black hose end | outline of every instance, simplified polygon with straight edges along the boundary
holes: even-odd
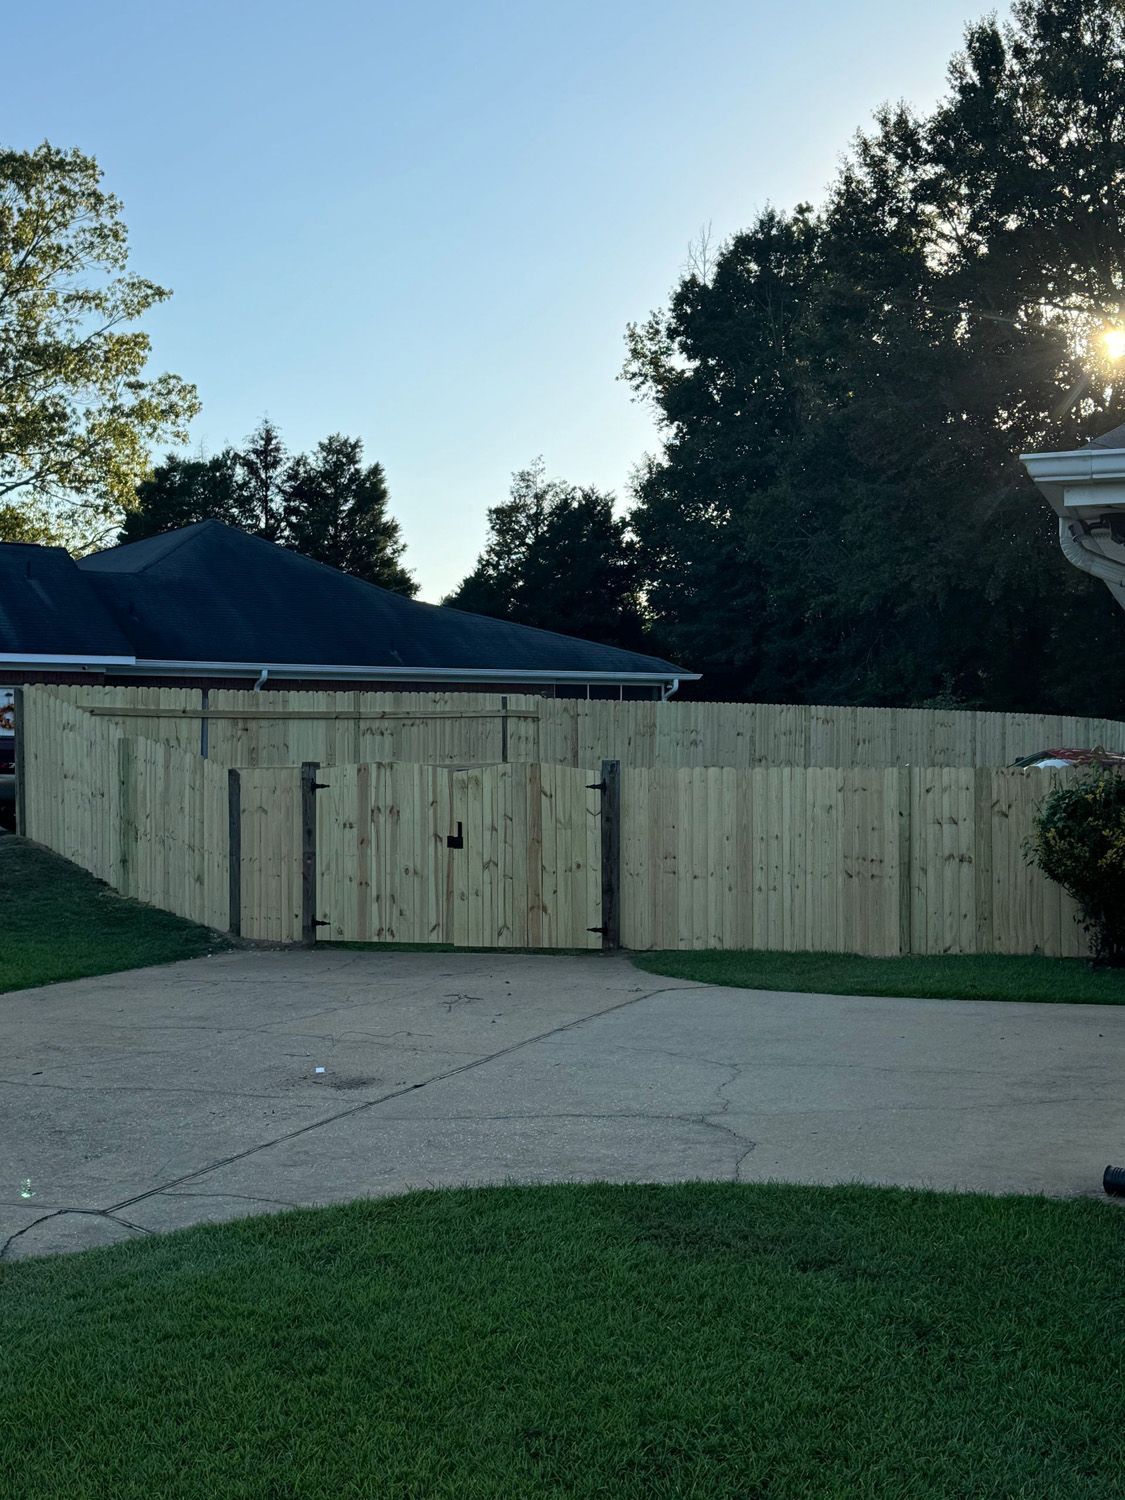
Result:
[[[1125,1197],[1125,1167],[1106,1166],[1103,1176],[1103,1188],[1107,1195]]]

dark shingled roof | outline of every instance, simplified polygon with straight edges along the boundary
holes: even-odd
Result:
[[[578,673],[687,675],[661,659],[443,607],[415,602],[213,520],[71,561],[57,549],[25,549],[52,560],[56,612],[67,616],[67,653],[84,649],[109,654],[104,641],[128,642],[127,653],[146,660],[405,668],[431,668]],[[11,630],[0,624],[0,651],[43,651],[40,614],[26,606]]]
[[[1088,445],[1089,447],[1105,449],[1125,449],[1125,422],[1105,433],[1091,440]]]
[[[133,646],[116,625],[97,592],[63,548],[14,543],[0,545],[0,653],[68,656],[133,658]]]

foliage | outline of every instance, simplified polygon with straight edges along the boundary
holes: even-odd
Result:
[[[666,444],[639,469],[632,514],[654,626],[667,651],[743,696],[794,701],[978,704],[1114,712],[1125,688],[1120,615],[1105,588],[1070,568],[1058,551],[1053,517],[1018,465],[1020,452],[1076,443],[1120,421],[1121,383],[1099,354],[1095,330],[1118,313],[1125,273],[1119,185],[1125,169],[1125,4],[1118,0],[1023,0],[1005,28],[991,19],[970,27],[950,70],[948,93],[928,115],[887,107],[857,142],[822,208],[769,209],[680,282],[667,307],[629,330],[625,378],[655,410]]]
[[[1081,921],[1089,934],[1096,957],[1115,965],[1125,965],[1125,778],[1111,770],[1099,769],[1077,776],[1069,776],[1052,787],[1038,812],[1028,844],[1028,857],[1051,879],[1061,885],[1078,903]]]
[[[530,625],[630,648],[640,645],[642,632],[635,547],[625,520],[615,515],[612,495],[548,479],[542,458],[514,474],[509,500],[488,510],[489,537],[474,569],[444,602],[462,609]]]
[[[363,465],[361,441],[334,434],[321,442],[311,455],[288,455],[276,426],[267,419],[260,424],[241,450],[228,449],[209,459],[169,455],[137,489],[136,506],[125,518],[119,540],[129,542],[206,519],[215,519],[285,545],[307,556],[398,593],[413,595],[418,586],[402,562],[404,547],[398,522],[388,513],[389,496],[382,465]]]
[[[85,1253],[0,1264],[4,1359],[0,1367],[0,1465],[17,1476],[20,1500],[152,1500],[399,1497],[432,1500],[539,1500],[612,1496],[614,1500],[845,1500],[971,1496],[1104,1500],[1119,1492],[1121,1445],[1108,1415],[1120,1406],[1121,1216],[1104,1203],[867,1188],[697,1182],[673,1185],[569,1185],[436,1191],[216,1224]],[[258,1192],[252,1159],[182,1188],[220,1195]],[[369,1116],[373,1153],[401,1125]],[[143,1202],[123,1216],[147,1223]]]
[[[130,326],[171,293],[127,270],[127,236],[119,201],[101,188],[101,171],[92,157],[44,143],[30,151],[0,150],[0,540],[25,540],[63,526],[78,542],[97,538],[109,519],[131,504],[135,487],[149,467],[148,444],[170,436],[183,440],[187,423],[199,408],[194,388],[172,374],[143,378],[151,346],[147,335]]]
[[[119,538],[120,542],[130,542],[209,518],[253,530],[258,517],[251,513],[240,483],[238,454],[228,449],[212,458],[191,458],[169,454],[137,488],[136,506],[125,515]]]
[[[298,456],[288,467],[283,481],[285,543],[307,556],[398,593],[413,596],[418,586],[401,562],[404,547],[398,522],[388,513],[389,493],[381,464],[363,465],[361,441],[335,434],[320,442],[311,456]]]

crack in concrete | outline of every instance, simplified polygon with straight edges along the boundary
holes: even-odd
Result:
[[[53,1210],[36,1218],[29,1224],[9,1235],[0,1248],[0,1262],[5,1260],[12,1244],[30,1231],[51,1220],[72,1215],[106,1219],[135,1233],[150,1236],[157,1232],[123,1217],[113,1209],[94,1209],[70,1207]]]
[[[212,1172],[343,1119],[376,1108],[381,1104],[475,1069],[530,1046],[661,994],[676,992],[696,986],[674,985],[640,993],[527,1038],[482,1057],[443,1071],[419,1082],[399,1087],[375,1099],[368,1100],[281,1134],[271,1139],[209,1163],[202,1167],[109,1206],[104,1212],[111,1214],[130,1207],[187,1182],[194,1181]]]

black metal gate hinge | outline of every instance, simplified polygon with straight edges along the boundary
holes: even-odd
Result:
[[[607,787],[604,779],[596,783],[586,784],[586,789],[596,790],[605,795]],[[597,929],[588,929],[592,931]]]

